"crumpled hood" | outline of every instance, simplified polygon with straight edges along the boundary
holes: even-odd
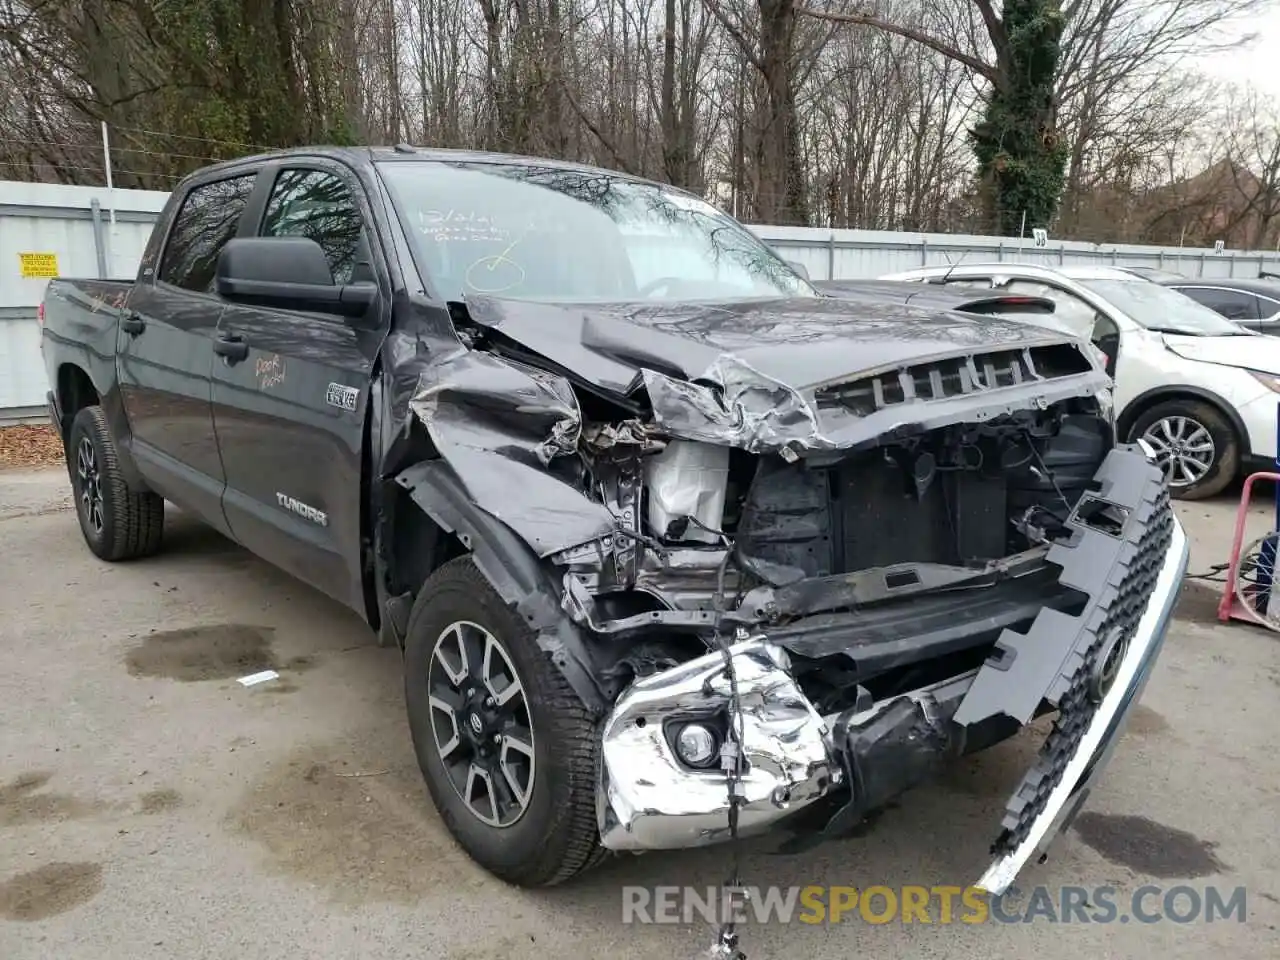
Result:
[[[647,406],[654,425],[667,436],[736,447],[755,453],[774,451],[789,457],[811,452],[853,448],[905,430],[920,431],[963,420],[998,416],[1020,409],[1040,409],[1057,400],[1104,390],[1111,382],[1080,340],[1036,325],[893,304],[813,298],[690,304],[557,304],[478,298],[466,303],[471,320],[526,355],[640,410]],[[1069,371],[1036,376],[1028,366],[997,384],[971,383],[946,395],[939,369],[923,375],[945,394],[923,396],[909,387],[897,398],[858,413],[838,400],[822,401],[819,388],[884,375],[895,379],[898,370],[958,358],[972,358],[971,370],[1009,363],[1009,356],[1057,346],[1072,347],[1079,355]]]
[[[700,381],[727,353],[767,378],[797,389],[816,386],[854,375],[969,353],[1065,342],[1069,338],[1044,327],[991,317],[980,318],[892,303],[861,303],[832,298],[809,298],[691,303],[556,304],[477,297],[466,302],[471,319],[558,364],[566,370],[612,392],[626,394],[639,385],[640,371],[650,369],[685,380]]]
[[[491,344],[468,344],[455,318],[423,305],[392,330],[383,348],[392,394],[392,438],[383,460],[388,473],[415,449],[411,420],[421,424],[439,457],[425,462],[414,478],[398,472],[397,481],[409,485],[436,483],[445,499],[460,494],[544,557],[607,536],[620,522],[609,508],[583,494],[576,456],[604,435],[641,446],[651,433],[790,458],[873,445],[896,435],[1038,409],[1068,398],[1088,397],[1110,386],[1110,379],[1079,340],[1031,325],[902,307],[812,299],[745,303],[575,306],[477,298],[467,303],[469,334],[477,325],[490,334]],[[967,370],[1002,368],[998,385],[968,383],[939,397],[912,394],[896,371],[935,359],[985,355]],[[903,386],[893,399],[871,411],[823,397],[817,386],[875,375],[883,370]],[[582,403],[588,393],[606,397],[619,409],[596,409],[588,423]],[[1027,377],[1033,354],[1042,347],[1051,352],[1048,369]],[[435,518],[449,531],[452,506]],[[940,383],[941,370],[915,372]]]
[[[1170,334],[1162,334],[1163,343],[1173,352],[1186,359],[1254,370],[1280,376],[1280,338],[1263,335],[1251,336],[1193,336]]]

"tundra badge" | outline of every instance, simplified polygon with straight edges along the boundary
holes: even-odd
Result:
[[[357,388],[338,383],[330,382],[326,392],[326,404],[340,409],[354,412],[357,408],[360,393]]]
[[[278,491],[276,495],[279,506],[321,526],[327,526],[327,514],[313,507]]]

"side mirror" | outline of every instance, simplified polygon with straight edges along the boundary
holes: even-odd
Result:
[[[1114,378],[1120,349],[1120,333],[1114,322],[1098,312],[1095,316],[1095,322],[1091,335],[1091,341],[1103,356],[1105,368],[1108,375]]]
[[[809,273],[803,263],[797,261],[787,260],[786,263],[798,274],[807,281],[811,279]]]
[[[274,237],[234,238],[225,245],[219,254],[215,276],[215,289],[218,294],[231,301],[277,308],[329,313],[352,318],[363,317],[378,298],[378,286],[372,282],[336,285],[322,249],[314,240],[304,237]]]

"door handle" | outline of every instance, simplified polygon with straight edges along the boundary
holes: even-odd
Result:
[[[235,364],[247,358],[249,350],[248,343],[238,334],[223,334],[214,339],[213,346],[214,352],[225,359],[228,364]]]
[[[129,311],[122,316],[120,324],[122,329],[131,336],[137,336],[144,332],[146,324],[142,317],[135,312]]]

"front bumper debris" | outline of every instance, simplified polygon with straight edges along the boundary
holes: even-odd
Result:
[[[602,771],[597,808],[602,845],[613,850],[671,849],[709,845],[729,838],[726,775],[718,768],[697,771],[680,764],[671,742],[674,723],[694,721],[726,721],[731,695],[724,656],[717,651],[638,681],[622,694],[606,722],[603,735]],[[840,772],[832,763],[825,724],[789,674],[786,652],[757,636],[734,645],[731,651],[742,717],[741,742],[745,771],[740,781],[739,836],[761,832],[791,812],[823,796]]]
[[[1137,702],[1161,646],[1188,561],[1187,539],[1171,509],[1160,471],[1137,448],[1112,450],[1096,474],[1096,491],[1084,497],[1069,519],[1073,534],[1053,547],[1048,559],[1062,569],[1061,582],[1089,597],[1078,616],[1042,609],[1025,634],[1004,631],[991,658],[980,669],[864,708],[822,718],[799,688],[788,669],[788,654],[762,634],[731,646],[737,678],[745,772],[740,788],[739,836],[758,834],[826,796],[844,804],[828,825],[855,824],[897,794],[926,780],[945,759],[965,750],[966,730],[1000,715],[1024,724],[1046,706],[1057,710],[1057,720],[1036,761],[1010,799],[993,852],[996,858],[979,884],[994,895],[1004,892],[1022,867],[1068,825],[1110,757],[1130,709]],[[698,770],[681,762],[674,746],[674,729],[683,723],[727,716],[731,696],[722,653],[716,652],[637,681],[620,696],[604,726],[597,808],[603,846],[630,851],[701,846],[728,839],[728,787],[721,769]]]
[[[1026,822],[1017,844],[996,845],[996,858],[977,885],[996,895],[1003,893],[1030,858],[1043,854],[1053,839],[1070,825],[1111,757],[1133,706],[1138,702],[1162,646],[1188,563],[1190,546],[1179,521],[1172,519],[1169,544],[1157,574],[1155,586],[1128,644],[1128,648],[1111,674],[1111,685],[1080,734],[1072,752],[1064,754],[1056,783],[1044,794],[1037,813]],[[1029,777],[1041,771],[1045,750]],[[1015,803],[1022,800],[1022,790],[1015,794]]]

